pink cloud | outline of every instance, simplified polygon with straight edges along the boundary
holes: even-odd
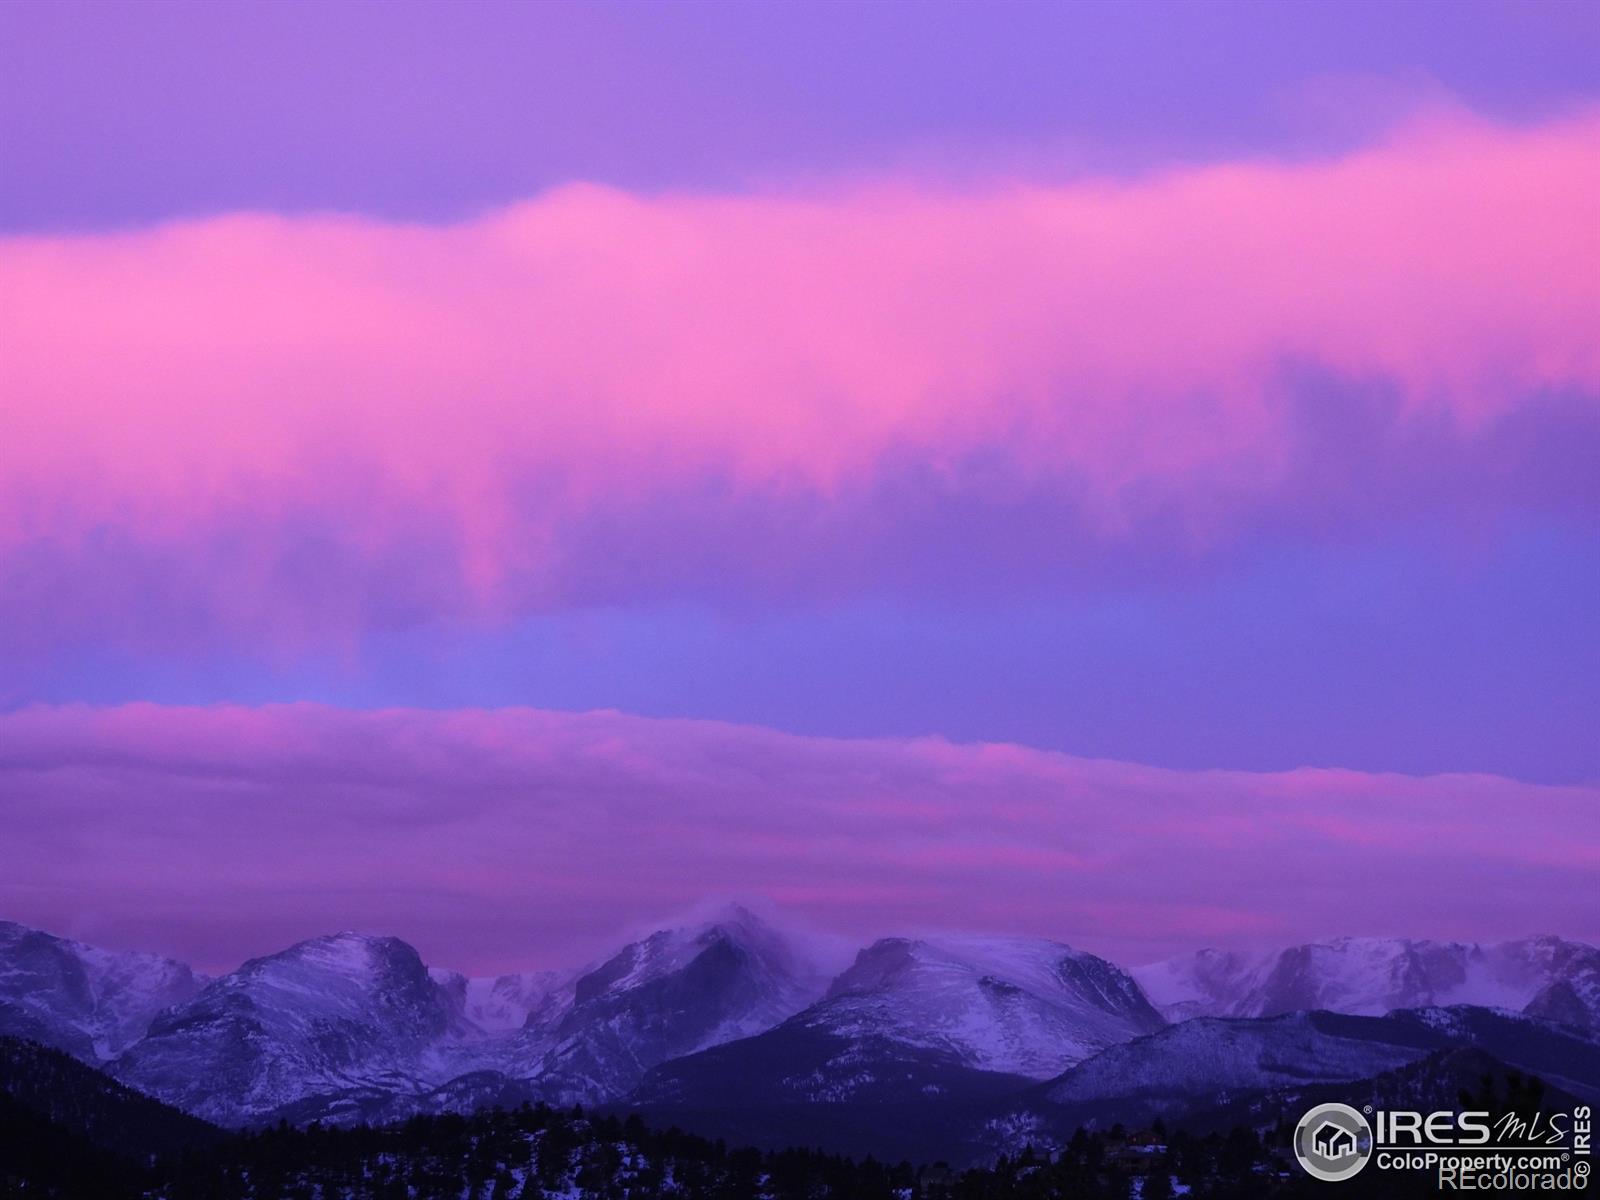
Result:
[[[1311,769],[1277,774],[1172,771],[1005,746],[959,745],[936,739],[824,740],[718,723],[528,710],[352,711],[313,706],[173,708],[33,708],[0,717],[0,841],[6,848],[0,915],[96,940],[166,949],[221,967],[303,936],[349,926],[396,933],[416,942],[430,960],[481,970],[564,962],[598,949],[614,934],[713,894],[759,893],[853,939],[934,928],[996,929],[1050,935],[1132,962],[1204,943],[1231,945],[1353,934],[1402,934],[1486,939],[1546,931],[1600,940],[1590,886],[1600,862],[1600,796],[1594,788],[1537,786],[1479,775],[1412,777]]]
[[[1394,430],[1442,427],[1470,443],[1552,394],[1600,395],[1599,115],[1509,129],[1454,113],[1419,121],[1363,152],[1312,163],[1237,162],[1118,181],[1043,186],[1012,178],[957,190],[892,179],[802,193],[638,195],[574,185],[462,225],[434,228],[341,217],[222,216],[125,234],[0,240],[0,565],[21,563],[57,622],[104,620],[80,590],[36,581],[108,572],[143,595],[167,588],[203,619],[291,640],[361,624],[376,608],[481,614],[563,602],[612,567],[583,557],[575,529],[648,526],[684,495],[712,494],[695,513],[803,508],[834,546],[873,537],[860,494],[894,464],[915,463],[954,489],[1057,486],[1097,537],[1114,541],[1151,512],[1173,513],[1193,543],[1224,537],[1233,516],[1296,487],[1294,399],[1284,371],[1298,363],[1395,391]],[[806,541],[752,536],[735,555],[779,563]],[[294,558],[309,528],[331,545],[337,571]],[[975,483],[960,472],[975,455],[994,455],[1000,476]]]

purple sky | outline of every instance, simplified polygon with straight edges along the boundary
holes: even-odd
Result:
[[[1124,955],[1196,944],[1360,932],[1600,935],[1562,895],[1600,864],[1600,284],[1600,19],[1593,4],[975,5],[24,3],[0,5],[0,845],[34,865],[0,880],[0,916],[225,962],[307,933],[353,925],[407,935],[464,968],[546,958],[714,891],[760,891],[850,934],[966,920],[1057,935]],[[504,847],[553,823],[606,850],[583,886],[502,863]],[[1237,857],[1190,863],[1172,796],[1237,822]],[[427,758],[378,794],[285,747],[352,738],[351,779],[385,759]],[[1010,791],[991,754],[1023,756],[1028,803],[1004,838],[974,832]],[[1407,901],[1333,918],[1338,877],[1368,877]],[[1292,919],[1278,855],[1328,892]],[[484,738],[514,761],[446,783]],[[965,774],[929,800],[927,745]],[[1368,837],[1297,811],[1306,802],[1373,823]],[[700,757],[687,793],[671,748],[685,727]],[[1123,803],[1156,833],[1145,847],[1103,806]],[[871,854],[831,842],[816,820],[856,829]],[[126,729],[160,730],[159,743],[126,761]],[[581,729],[559,713],[617,710]]]
[[[232,210],[335,210],[411,219],[458,219],[578,178],[630,188],[723,188],[889,168],[968,177],[1017,168],[1048,176],[1263,155],[1305,155],[1359,143],[1414,104],[1452,100],[1486,116],[1524,122],[1564,111],[1595,96],[1600,24],[1590,3],[1451,2],[1356,5],[1008,3],[999,15],[982,3],[856,4],[526,4],[510,2],[292,5],[201,0],[20,0],[0,8],[0,122],[8,166],[0,222],[12,229],[100,228]]]

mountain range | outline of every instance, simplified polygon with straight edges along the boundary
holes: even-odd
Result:
[[[868,945],[836,973],[802,940],[733,905],[707,918],[658,930],[581,969],[475,978],[428,965],[402,940],[347,932],[311,939],[210,980],[169,959],[107,951],[16,925],[0,924],[0,1032],[60,1049],[138,1092],[225,1127],[308,1122],[351,1124],[533,1102],[638,1111],[650,1119],[761,1147],[806,1143],[859,1154],[979,1158],[1025,1140],[1043,1146],[1081,1125],[1183,1120],[1257,1099],[1390,1077],[1443,1055],[1472,1055],[1537,1075],[1562,1094],[1600,1102],[1600,950],[1546,936],[1492,945],[1356,937],[1254,953],[1207,951],[1130,970],[1050,939],[1010,936],[888,937]]]
[[[1173,1022],[1196,1016],[1267,1017],[1289,1012],[1323,1009],[1358,1015],[1379,1015],[1393,1009],[1462,1004],[1506,1008],[1589,1028],[1600,1028],[1600,950],[1588,945],[1547,936],[1487,945],[1421,940],[1350,938],[1253,953],[1209,950],[1136,969],[1134,973],[1148,997]]]

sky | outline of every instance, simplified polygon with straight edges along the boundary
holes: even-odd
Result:
[[[479,971],[559,964],[708,894],[762,894],[817,925],[856,938],[939,927],[1048,935],[1132,962],[1203,945],[1268,944],[1353,933],[1492,938],[1547,931],[1600,940],[1591,893],[1600,863],[1600,11],[1591,4],[1254,5],[150,3],[15,2],[0,8],[0,874],[0,915],[109,945],[165,950],[214,969],[338,927],[403,935],[431,961]]]

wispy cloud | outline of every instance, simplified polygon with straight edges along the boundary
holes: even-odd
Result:
[[[183,638],[210,630],[291,644],[434,615],[498,616],[595,598],[722,593],[829,571],[839,587],[904,585],[884,533],[925,508],[945,515],[924,531],[935,554],[940,531],[999,508],[1017,534],[989,542],[998,568],[1068,537],[1085,566],[1153,540],[1174,554],[1225,542],[1251,521],[1316,519],[1328,496],[1366,493],[1365,461],[1386,463],[1386,485],[1454,456],[1472,466],[1442,480],[1440,504],[1471,500],[1498,462],[1526,453],[1530,431],[1593,430],[1600,377],[1597,251],[1600,116],[1517,129],[1436,114],[1359,153],[1316,163],[1236,162],[1125,181],[1045,186],[1004,178],[954,191],[894,178],[802,193],[640,195],[573,186],[463,225],[424,228],[362,218],[231,215],[135,233],[0,241],[0,578],[14,640]],[[1372,388],[1385,398],[1337,454],[1301,452],[1322,400],[1306,373]]]

